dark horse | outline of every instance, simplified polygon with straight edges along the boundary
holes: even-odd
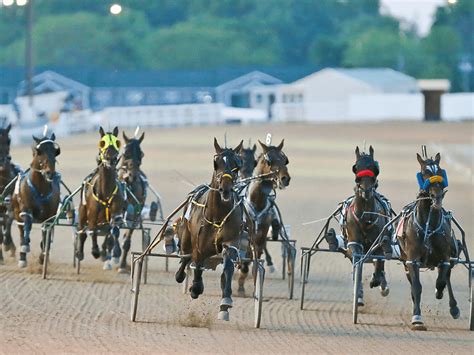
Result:
[[[272,226],[272,235],[274,239],[278,238],[279,232],[281,227],[277,218],[275,218],[274,209],[275,190],[278,186],[282,189],[288,186],[291,178],[287,167],[289,160],[282,150],[284,144],[284,140],[277,146],[268,146],[259,141],[264,152],[258,158],[254,176],[263,176],[255,179],[249,186],[245,200],[245,204],[255,226],[255,239],[256,255],[259,259],[265,250],[267,262],[271,268],[272,266],[271,258],[266,250],[267,237],[270,226]],[[244,263],[241,269],[238,282],[239,286],[238,291],[242,296],[245,292],[244,283],[249,271],[248,263]]]
[[[14,179],[17,174],[21,172],[18,167],[11,163],[10,148],[11,141],[9,133],[11,128],[11,123],[8,126],[0,129],[0,190],[2,193],[3,201],[0,201],[0,264],[3,264],[3,258],[2,243],[6,253],[9,251],[11,256],[14,257],[16,249],[11,237],[11,228],[13,217],[11,207],[11,195],[12,191],[5,191],[5,189],[10,182]]]
[[[255,143],[252,148],[242,148],[240,152],[240,156],[242,161],[242,167],[239,172],[239,176],[242,178],[248,178],[252,176],[255,168],[257,164],[257,161],[255,155],[257,147]]]
[[[391,208],[388,201],[376,191],[378,185],[379,165],[374,159],[374,149],[370,145],[369,154],[360,153],[358,146],[355,151],[356,161],[352,169],[355,176],[355,195],[344,202],[342,231],[344,240],[338,240],[334,229],[329,229],[326,238],[331,250],[340,250],[353,261],[353,254],[360,255],[369,250],[372,245],[391,218]],[[373,263],[375,269],[370,284],[370,288],[380,286],[382,296],[387,296],[389,292],[384,270],[384,260],[377,260]],[[379,255],[383,252],[387,258],[391,257],[390,233],[386,232],[383,238],[382,247],[375,250],[374,254]],[[364,305],[362,283],[357,294],[357,301],[360,306]]]
[[[436,298],[441,300],[446,285],[448,286],[450,313],[455,320],[461,315],[455,299],[450,280],[451,270],[454,265],[450,259],[459,255],[461,248],[455,239],[451,226],[451,214],[442,208],[442,203],[448,184],[446,172],[440,168],[440,153],[433,158],[424,159],[417,153],[417,158],[422,170],[417,175],[420,188],[419,193],[415,202],[406,206],[402,212],[402,218],[397,227],[397,236],[400,244],[401,258],[404,262],[407,278],[410,283],[413,306],[412,329],[417,330],[426,330],[422,319],[420,306],[422,287],[420,281],[420,268],[438,268],[438,277],[436,281]]]
[[[116,166],[118,162],[121,142],[117,139],[119,131],[116,126],[112,132],[105,133],[101,126],[98,133],[100,133],[98,166],[94,172],[84,181],[79,209],[78,234],[78,244],[76,250],[76,257],[81,261],[84,257],[84,246],[87,236],[92,237],[92,254],[94,258],[102,257],[105,270],[112,270],[111,253],[117,263],[121,253],[119,241],[119,228],[123,219],[123,214],[126,207],[126,199],[124,186],[118,179]],[[106,235],[100,252],[97,242],[97,234]]]
[[[144,131],[139,138],[129,138],[123,131],[123,136],[125,143],[124,153],[122,157],[122,164],[119,169],[119,180],[125,182],[129,190],[134,196],[128,195],[126,218],[127,223],[130,228],[125,234],[122,246],[122,253],[119,268],[119,273],[127,273],[127,255],[130,249],[133,228],[138,227],[141,221],[141,217],[146,200],[148,183],[145,175],[141,170],[142,159],[144,154],[140,147],[145,135]],[[151,219],[156,218],[156,207],[152,204],[150,211]]]
[[[33,159],[29,171],[18,178],[12,198],[12,205],[15,219],[19,227],[21,248],[20,252],[19,267],[27,267],[27,254],[30,250],[30,235],[33,222],[41,223],[56,214],[60,200],[60,188],[61,176],[55,170],[56,158],[60,153],[60,147],[55,141],[55,135],[54,133],[49,137],[38,138],[33,136],[34,141],[33,148]],[[42,252],[39,258],[41,265],[45,257],[43,253],[45,246],[42,241],[41,246]],[[45,237],[46,230],[43,230],[43,241]]]
[[[203,269],[210,267],[214,268],[212,257],[222,253],[224,269],[221,278],[222,299],[220,305],[219,319],[229,320],[228,309],[233,306],[232,295],[232,279],[234,271],[234,263],[237,259],[241,233],[243,226],[243,209],[241,200],[234,190],[234,186],[241,166],[241,160],[239,154],[243,141],[234,149],[220,147],[216,139],[214,139],[215,154],[213,163],[214,171],[210,185],[201,185],[193,191],[183,217],[178,221],[176,229],[182,257],[181,264],[176,274],[176,281],[180,283],[185,279],[186,267],[191,262],[191,268],[194,268],[194,277],[190,292],[193,299],[197,299],[204,290],[204,284],[202,278]]]

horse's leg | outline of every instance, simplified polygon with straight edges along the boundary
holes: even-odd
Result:
[[[20,239],[21,243],[20,256],[19,263],[19,267],[27,267],[27,255],[30,251],[30,236],[32,225],[32,217],[31,213],[24,211],[19,215],[23,220],[23,226],[21,226],[20,231],[21,235]]]
[[[411,262],[407,262],[407,268],[409,275],[409,280],[411,280],[411,294],[413,302],[413,313],[412,320],[413,330],[426,330],[426,327],[424,325],[421,314],[421,305],[420,307],[421,300],[422,286],[420,281],[419,268],[419,263],[415,260]]]
[[[446,286],[447,282],[447,275],[451,268],[451,266],[449,262],[445,262],[440,264],[438,268],[438,276],[436,282],[436,293],[435,295],[437,299],[442,299],[443,297],[443,292]]]
[[[103,267],[103,270],[112,270],[112,265],[111,261],[112,257],[112,252],[114,245],[114,238],[111,234],[107,234],[104,239],[103,246],[102,244],[103,250],[106,252],[106,256]]]
[[[273,218],[271,222],[272,230],[272,240],[277,241],[280,233],[281,227],[280,221],[277,218]],[[266,254],[266,251],[265,252]]]
[[[381,295],[385,297],[389,294],[389,289],[385,276],[384,268],[385,264],[384,260],[376,260],[374,263],[374,272],[372,278],[370,282],[370,288],[374,288],[375,287],[380,286],[381,294]]]
[[[220,305],[220,309],[218,315],[218,319],[228,321],[229,319],[229,308],[233,307],[232,292],[232,280],[234,272],[234,265],[232,260],[230,256],[225,252],[223,261],[224,269],[221,275],[221,281],[222,299]]]
[[[91,237],[92,242],[92,246],[91,253],[94,258],[97,259],[100,257],[101,257],[101,252],[98,245],[97,238],[97,234],[94,230],[90,230],[87,232],[90,237]]]
[[[12,239],[11,233],[12,223],[13,223],[13,219],[10,213],[7,213],[6,216],[7,220],[4,226],[5,226],[3,230],[4,240],[3,242],[4,244],[5,251],[10,251],[10,256],[13,257],[15,256],[16,248],[16,247]]]
[[[268,251],[267,246],[265,243],[264,251],[266,263],[269,268],[269,272],[271,273],[275,272],[275,268],[273,263],[272,258],[269,252]]]
[[[247,262],[243,262],[241,267],[240,270],[238,281],[238,295],[242,297],[245,296],[245,286],[244,288],[245,281],[248,275],[249,269],[249,263]]]
[[[86,232],[82,231],[82,227],[81,230],[80,228],[81,232],[78,232],[78,239],[77,241],[78,245],[76,245],[76,258],[80,261],[82,261],[84,258],[84,245],[88,235],[89,235],[89,231]]]
[[[114,263],[115,264],[119,264],[122,251],[120,245],[119,236],[120,238],[120,230],[118,226],[114,223],[112,226],[111,233],[113,245],[112,243],[112,255]]]
[[[127,273],[127,255],[130,249],[131,242],[131,238],[133,231],[134,230],[130,230],[126,232],[124,236],[124,240],[122,246],[123,251],[122,252],[119,269],[118,270],[119,273]]]
[[[188,255],[192,253],[191,235],[186,226],[187,225],[180,225],[178,229],[179,246],[180,254],[183,255]],[[186,277],[186,268],[190,261],[191,261],[191,257],[181,257],[181,263],[175,275],[175,278],[178,283],[182,283]],[[180,223],[186,223],[181,221]]]
[[[46,237],[47,233],[45,227],[43,230],[43,227],[41,231],[42,233],[42,238],[40,244],[41,252],[38,260],[40,265],[43,265],[44,261],[44,252],[46,245],[45,246],[46,241]]]
[[[450,278],[451,274],[451,266],[447,272],[446,279],[448,289],[449,299],[450,312],[451,316],[455,319],[458,319],[460,315],[460,311],[458,307],[457,306],[457,301],[455,300],[453,291]],[[470,301],[473,302],[473,300]]]
[[[204,286],[202,278],[203,271],[202,266],[200,263],[196,263],[196,267],[194,271],[194,277],[192,285],[189,290],[192,298],[196,299],[202,294],[204,290]]]

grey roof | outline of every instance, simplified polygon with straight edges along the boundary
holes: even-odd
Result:
[[[343,74],[364,82],[372,86],[377,87],[385,92],[420,92],[415,78],[389,68],[356,68],[352,69],[336,68],[334,69],[342,74]]]

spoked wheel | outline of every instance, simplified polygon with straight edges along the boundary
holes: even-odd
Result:
[[[142,251],[145,251],[148,246],[150,243],[150,231],[147,229],[142,229]],[[144,284],[147,284],[148,264],[148,256],[145,256],[143,260],[144,260],[143,271]]]
[[[295,254],[296,250],[291,247],[288,247],[287,254],[288,272],[288,297],[291,301],[292,298],[293,300],[294,290],[295,260],[296,256]]]
[[[43,250],[44,256],[43,262],[42,277],[44,279],[46,279],[47,275],[47,271],[49,260],[50,247],[54,229],[52,228],[47,227],[46,229],[45,236],[43,243],[44,247],[44,252]]]
[[[132,269],[132,287],[131,291],[132,295],[131,304],[131,321],[135,323],[138,306],[138,299],[140,288],[142,268],[143,263],[143,259],[142,259],[135,263],[135,260],[131,260],[134,265]]]
[[[362,264],[360,263],[354,263],[355,265],[353,269],[353,283],[354,287],[353,294],[353,323],[357,325],[358,317],[358,305],[359,307],[358,300],[359,288],[361,287],[362,271]]]
[[[470,330],[473,331],[474,329],[474,304],[473,306],[474,300],[474,270],[470,268],[470,274],[471,272],[470,279],[471,277],[470,282]]]
[[[74,257],[75,263],[74,261],[74,266],[78,275],[80,274],[80,267],[81,261],[77,258],[76,253],[78,251],[79,235],[78,233],[75,233],[74,242],[74,250],[75,252]]]
[[[265,274],[265,270],[261,262],[255,261],[256,265],[255,270],[256,273],[254,281],[254,328],[260,328],[262,308],[263,294],[263,287]]]

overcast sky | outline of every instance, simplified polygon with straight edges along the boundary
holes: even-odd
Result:
[[[442,5],[447,3],[447,0],[381,0],[382,7],[381,12],[388,12],[395,17],[404,19],[417,24],[420,35],[426,35],[429,31],[437,5]]]

